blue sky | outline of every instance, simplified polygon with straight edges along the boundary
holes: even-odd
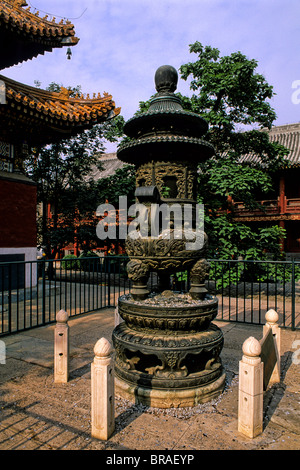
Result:
[[[195,41],[218,48],[222,56],[239,50],[249,58],[258,60],[258,72],[264,75],[269,84],[273,85],[276,95],[271,103],[277,114],[276,125],[300,122],[300,104],[292,103],[293,82],[300,79],[300,0],[63,0],[26,0],[34,13],[38,9],[41,17],[47,13],[59,21],[61,17],[71,20],[75,27],[76,34],[80,39],[78,45],[72,48],[72,60],[66,60],[66,49],[58,49],[17,66],[6,69],[1,74],[30,85],[34,85],[34,80],[40,81],[42,89],[54,81],[66,86],[81,85],[84,92],[92,94],[105,91],[111,94],[125,119],[129,119],[138,108],[139,101],[148,99],[155,91],[153,76],[160,65],[169,64],[178,69],[184,63],[196,60],[196,55],[189,52],[189,45]],[[191,94],[188,83],[179,79],[177,90],[184,94]]]

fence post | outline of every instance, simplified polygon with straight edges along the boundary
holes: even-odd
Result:
[[[7,266],[9,267],[8,278],[8,330],[10,334],[12,330],[12,265],[10,264]]]
[[[108,305],[106,306],[110,307],[111,305],[110,294],[111,296],[111,261],[110,258],[107,264],[108,266],[108,290],[107,288],[108,294]]]
[[[112,355],[113,349],[109,341],[102,337],[96,344],[94,348],[95,357],[93,362],[91,365],[91,423],[92,429],[91,431],[92,437],[103,440],[108,440],[114,431],[115,425],[115,408],[114,385],[114,365]]]
[[[55,335],[54,342],[54,383],[67,383],[69,376],[69,337],[68,314],[65,310],[61,310],[57,313],[56,318],[57,323],[56,325],[54,335]]]
[[[291,307],[292,311],[291,312],[292,316],[291,323],[292,323],[291,327],[292,331],[295,331],[295,262],[293,257],[292,259],[292,274],[291,278],[292,288],[292,303]]]
[[[42,324],[45,324],[46,314],[46,262],[47,261],[43,260],[42,267]]]
[[[275,310],[271,309],[267,311],[265,317],[266,323],[263,327],[263,337],[267,334],[271,327],[274,340],[275,349],[276,355],[276,362],[271,376],[268,384],[280,382],[280,377],[281,345],[281,329],[278,324],[279,315]]]
[[[260,357],[261,351],[260,342],[253,337],[249,337],[242,345],[243,355],[242,359],[239,363],[239,392],[238,415],[238,431],[250,438],[254,438],[263,432],[263,364]]]

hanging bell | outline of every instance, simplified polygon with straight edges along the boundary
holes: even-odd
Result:
[[[67,53],[67,59],[69,59],[70,61],[72,54],[72,52],[70,47],[68,47],[67,51],[66,55]]]

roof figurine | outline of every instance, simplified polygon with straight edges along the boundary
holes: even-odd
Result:
[[[91,98],[84,96],[72,98],[68,89],[62,87],[60,93],[48,91],[22,84],[0,75],[0,79],[5,86],[6,92],[6,107],[0,107],[0,124],[4,141],[9,141],[13,138],[19,141],[25,140],[34,146],[44,145],[61,139],[70,137],[94,125],[112,118],[120,113],[120,108],[116,108],[111,95],[107,94]],[[16,126],[18,131],[16,136]],[[35,132],[38,127],[39,132]]]

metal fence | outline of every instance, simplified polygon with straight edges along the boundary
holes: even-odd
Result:
[[[211,268],[209,283],[209,290],[219,298],[218,318],[229,321],[257,324],[265,324],[265,313],[270,309],[276,310],[279,315],[279,321],[282,327],[300,329],[300,262],[290,261],[216,260],[210,260]]]
[[[110,257],[100,258],[85,258],[54,260],[40,260],[28,262],[20,262],[0,263],[0,336],[48,324],[56,320],[56,313],[62,309],[67,311],[70,317],[116,305],[119,296],[128,292],[130,288],[126,273],[126,264],[129,258],[121,257]]]
[[[56,321],[56,313],[61,309],[66,310],[70,316],[74,316],[117,305],[118,297],[130,292],[131,286],[126,271],[127,257],[117,256],[54,260],[40,260],[29,262],[12,262],[0,263],[0,336],[22,331],[51,323]],[[263,324],[265,312],[272,307],[279,313],[281,326],[296,329],[300,328],[300,263],[293,261],[288,262],[219,260],[210,260],[211,268],[207,286],[210,293],[217,296],[219,300],[219,311],[217,319],[237,322]],[[172,289],[188,289],[188,278],[185,272],[173,279]],[[155,288],[156,277],[154,273],[150,279],[150,289]]]

